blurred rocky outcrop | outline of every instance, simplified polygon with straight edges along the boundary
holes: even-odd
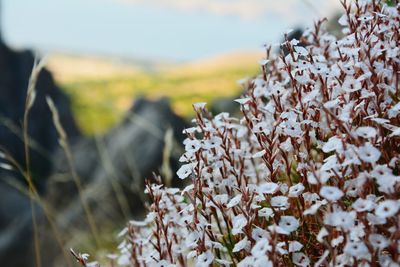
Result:
[[[60,119],[69,137],[72,138],[79,136],[80,134],[73,117],[70,107],[70,102],[66,95],[57,87],[49,71],[44,68],[39,75],[36,86],[37,93],[34,105],[30,113],[29,120],[29,132],[31,147],[30,151],[31,159],[31,168],[33,176],[39,189],[43,189],[45,178],[51,170],[51,156],[53,152],[58,146],[58,139],[57,134],[53,125],[51,114],[45,100],[46,95],[50,96],[56,104],[60,114]],[[25,166],[24,159],[24,147],[22,139],[22,125],[27,88],[34,61],[34,57],[30,51],[17,52],[10,49],[4,44],[0,43],[0,144],[23,166]]]
[[[0,179],[0,199],[1,203],[0,208],[0,260],[1,266],[22,267],[32,266],[34,262],[33,235],[32,217],[31,208],[29,197],[15,187],[7,183],[2,179]],[[36,207],[36,214],[38,218],[42,218],[41,210]]]
[[[144,188],[144,179],[153,177],[153,173],[163,173],[169,180],[165,182],[173,186],[179,186],[180,180],[171,179],[178,167],[178,160],[182,151],[181,144],[184,138],[182,131],[186,126],[185,121],[173,113],[167,100],[151,101],[143,99],[138,99],[120,124],[103,136],[83,138],[74,143],[71,147],[74,169],[82,184],[82,194],[84,199],[89,205],[96,223],[99,227],[124,225],[128,219],[138,215],[143,212]],[[73,234],[72,229],[84,229],[89,232],[89,226],[86,215],[81,202],[75,181],[67,162],[64,151],[60,150],[54,158],[55,163],[52,177],[49,179],[47,199],[58,213],[56,220],[57,224],[63,232]]]

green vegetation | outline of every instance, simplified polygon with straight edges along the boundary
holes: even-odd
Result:
[[[193,116],[191,103],[200,102],[206,102],[211,103],[214,98],[239,95],[241,88],[234,82],[245,77],[250,77],[259,72],[259,67],[255,59],[260,56],[251,55],[241,55],[242,60],[233,60],[225,56],[211,61],[186,65],[178,65],[171,68],[152,72],[135,70],[129,73],[107,75],[103,78],[99,77],[77,77],[65,79],[59,79],[58,82],[67,94],[71,97],[73,109],[79,125],[85,134],[102,133],[120,121],[123,115],[129,108],[137,96],[144,96],[155,98],[164,96],[169,97],[174,110],[179,114],[186,117]]]

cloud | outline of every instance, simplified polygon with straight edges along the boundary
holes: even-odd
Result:
[[[318,13],[317,16],[325,16],[334,9],[338,7],[339,1],[335,0],[326,0],[322,1],[314,0],[284,0],[280,1],[272,0],[116,0],[118,1],[126,3],[138,4],[148,6],[152,6],[160,8],[171,8],[184,11],[195,12],[203,12],[225,16],[235,16],[244,19],[257,19],[261,17],[270,15],[286,17],[291,21],[299,19],[305,15],[301,10],[308,10],[310,12]]]

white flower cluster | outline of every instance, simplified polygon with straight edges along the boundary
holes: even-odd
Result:
[[[301,40],[286,41],[282,44],[288,51],[288,55],[272,56],[269,48],[263,64],[263,74],[248,82],[245,96],[237,101],[243,111],[243,118],[237,119],[224,112],[213,117],[207,113],[204,102],[194,105],[196,112],[196,126],[185,130],[185,151],[180,160],[183,164],[177,173],[180,178],[192,181],[184,190],[163,187],[159,184],[148,184],[146,191],[153,202],[145,221],[131,222],[127,230],[127,239],[121,245],[120,265],[145,266],[287,266],[292,264],[299,266],[399,266],[400,258],[400,80],[400,4],[389,6],[382,1],[366,0],[349,5],[344,4],[345,12],[339,21],[343,28],[344,38],[338,39],[322,30],[322,21],[306,32]]]

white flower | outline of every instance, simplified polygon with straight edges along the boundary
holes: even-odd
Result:
[[[250,240],[249,242],[246,235],[241,241],[237,242],[232,250],[233,253],[238,252],[244,249],[250,245]]]
[[[300,242],[296,241],[290,241],[289,244],[289,252],[296,252],[300,251],[303,247],[303,246]]]
[[[289,233],[290,233],[297,230],[299,226],[300,225],[298,221],[295,217],[291,216],[282,216],[279,222],[279,227],[280,227],[285,231]]]
[[[271,206],[276,207],[283,209],[287,209],[289,207],[288,198],[284,196],[276,196],[271,199]]]
[[[369,224],[374,225],[380,225],[385,224],[387,220],[385,219],[387,218],[383,218],[375,215],[371,213],[368,213],[367,215],[367,219],[369,223]]]
[[[332,151],[341,151],[343,146],[342,140],[336,136],[332,136],[324,145],[322,149],[324,151],[322,152],[328,153]]]
[[[260,184],[257,189],[258,193],[262,195],[263,194],[274,194],[277,190],[279,188],[278,184],[272,182],[268,182],[266,183]]]
[[[273,215],[273,210],[270,208],[265,207],[265,208],[260,209],[258,212],[258,216],[263,217],[267,219]]]
[[[84,254],[79,254],[80,257],[85,260],[89,260],[88,259],[90,255],[87,253],[82,253]]]
[[[368,249],[364,242],[356,242],[348,241],[345,246],[344,248],[344,252],[347,254],[348,254],[357,258],[364,258],[369,254]]]
[[[305,267],[310,265],[310,261],[308,257],[303,253],[293,253],[292,258],[294,264],[298,266],[302,266]]]
[[[247,225],[247,220],[243,214],[239,214],[233,218],[233,223],[232,234],[235,235],[241,233],[243,228]]]
[[[307,209],[303,212],[303,215],[312,215],[316,214],[319,209],[322,205],[326,205],[328,203],[325,199],[321,201],[316,201],[316,203],[312,205]]]
[[[287,255],[288,253],[287,249],[286,248],[286,243],[284,242],[280,242],[275,245],[275,249],[279,254],[283,255]]]
[[[238,99],[235,99],[234,101],[242,105],[244,105],[250,102],[252,100],[249,98],[242,98]]]
[[[290,187],[289,190],[288,196],[291,197],[297,197],[302,193],[305,188],[303,184],[301,183],[299,183],[295,185]]]
[[[323,186],[320,191],[320,195],[326,199],[331,202],[335,202],[344,196],[344,194],[341,190],[336,187],[332,186]]]
[[[293,151],[293,147],[291,143],[291,139],[289,138],[287,138],[286,141],[280,144],[280,148],[285,151],[288,152],[289,152]]]
[[[397,104],[390,109],[388,111],[388,116],[391,120],[391,118],[395,118],[399,113],[400,115],[400,102],[397,103]]]
[[[197,127],[189,127],[191,128],[187,128],[182,131],[183,134],[190,134],[194,133],[199,130]]]
[[[259,158],[263,157],[266,153],[266,150],[262,149],[264,150],[259,151],[252,155],[252,158]]]
[[[286,194],[288,192],[289,188],[289,186],[285,183],[280,183],[279,185],[279,189],[282,194]]]
[[[354,227],[356,214],[353,212],[340,211],[336,211],[334,212],[325,214],[324,219],[324,224],[339,227],[343,229],[347,230],[353,227]]]
[[[204,141],[204,149],[208,150],[214,148],[215,148],[221,145],[222,144],[222,140],[220,138],[216,137],[211,137],[211,138]]]
[[[358,154],[361,159],[362,160],[369,163],[376,163],[379,159],[381,155],[381,152],[370,143],[368,141],[366,144],[358,149]]]
[[[261,228],[256,226],[256,227],[252,229],[252,238],[256,241],[257,241],[263,238],[269,238],[269,233],[265,230]]]
[[[317,172],[315,174],[311,172],[308,173],[307,178],[308,183],[313,184],[315,185],[320,183],[325,184],[329,179],[331,175],[330,172],[326,171],[323,171],[319,173],[319,177]]]
[[[221,266],[228,266],[228,267],[232,265],[233,263],[231,261],[222,259],[217,259],[214,261],[218,262]]]
[[[392,174],[392,170],[385,165],[376,165],[371,173],[371,176],[375,178],[377,183],[380,187],[378,188],[380,192],[389,193],[394,193],[395,188],[395,184],[400,181],[400,177]]]
[[[268,64],[270,60],[264,59],[262,59],[258,61],[259,64],[263,66],[264,66]]]
[[[193,164],[189,163],[189,164],[182,165],[178,171],[177,170],[177,174],[180,179],[184,179],[188,177],[192,172]]]
[[[356,133],[357,135],[366,139],[371,138],[375,138],[377,134],[377,132],[375,128],[371,127],[359,127],[356,131]]]
[[[254,123],[253,129],[252,129],[254,133],[263,133],[267,135],[270,134],[270,127],[266,121],[263,121],[259,122],[255,124]]]
[[[269,240],[266,238],[261,238],[263,239],[259,239],[254,246],[251,251],[252,255],[256,257],[265,256],[266,252],[271,250],[272,248],[269,243]]]
[[[231,199],[227,205],[228,208],[231,208],[235,206],[240,203],[242,196],[242,194],[240,194]]]
[[[131,264],[130,255],[128,254],[123,254],[120,256],[119,257],[117,261],[117,264],[120,266],[126,266]]]
[[[267,230],[268,228],[269,232],[274,233],[286,235],[289,235],[289,233],[279,226],[275,224],[272,224],[267,227]]]
[[[162,261],[158,261],[154,266],[155,267],[174,267],[177,265],[172,264],[165,260],[160,260]]]
[[[306,203],[311,203],[320,199],[320,196],[318,194],[310,192],[306,192],[302,194],[303,197]]]
[[[328,109],[334,108],[337,107],[340,102],[340,99],[337,98],[326,102],[323,106]]]
[[[369,241],[372,246],[376,249],[381,250],[385,248],[389,245],[389,242],[387,238],[380,234],[370,234],[368,238]]]
[[[328,236],[329,234],[325,227],[322,227],[319,232],[316,238],[318,242],[323,243],[324,241],[324,237]]]
[[[386,200],[379,203],[375,210],[375,213],[378,217],[385,218],[391,217],[395,215],[399,210],[399,205],[398,201],[392,200]]]
[[[199,110],[204,109],[207,103],[203,102],[197,102],[199,103],[194,103],[193,106],[195,110]]]
[[[256,258],[253,256],[248,256],[246,257],[236,265],[239,267],[250,267],[255,266],[255,264]]]
[[[228,202],[228,198],[229,198],[227,194],[220,194],[218,195],[217,195],[213,197],[215,202],[218,203],[222,204],[226,204]]]
[[[348,24],[348,19],[346,14],[344,14],[339,18],[338,23],[342,26],[347,26]]]
[[[353,75],[354,70],[355,69],[351,68],[351,71],[346,74],[350,75],[352,76],[347,76],[350,78],[348,78],[343,82],[342,89],[347,92],[355,92],[361,90],[362,86],[360,81],[354,79],[352,75]]]
[[[372,201],[368,199],[366,199],[358,198],[352,205],[352,206],[356,211],[361,212],[370,211],[374,209],[375,205],[376,204]]]
[[[294,48],[295,52],[302,56],[306,56],[310,53],[303,47],[299,46],[295,46]]]
[[[199,150],[201,146],[201,142],[200,141],[195,139],[191,140],[192,139],[186,139],[184,142],[185,146],[185,150],[190,153],[194,153],[198,151]]]
[[[364,23],[371,21],[374,17],[371,15],[364,15],[360,17],[359,16],[358,20]]]
[[[212,252],[210,251],[206,251],[198,256],[196,260],[196,267],[209,267],[212,262],[213,262],[214,258],[214,256]]]
[[[336,247],[344,241],[344,237],[342,236],[338,236],[338,237],[331,240],[331,245],[332,247]]]
[[[295,121],[287,121],[282,123],[281,123],[280,127],[282,128],[285,134],[291,137],[298,138],[296,137],[301,137],[303,134],[300,123],[299,123]]]
[[[191,248],[195,248],[197,244],[197,242],[200,238],[200,234],[196,231],[191,231],[187,236],[184,243],[186,247]]]

